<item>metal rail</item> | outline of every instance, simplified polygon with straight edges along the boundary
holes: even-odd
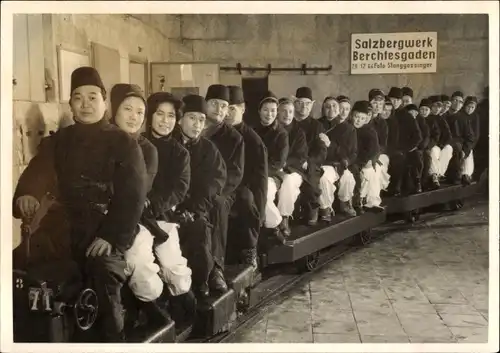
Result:
[[[320,72],[332,71],[332,65],[325,67],[307,67],[307,64],[302,64],[301,67],[291,67],[293,68],[285,67],[279,67],[273,68],[271,64],[269,64],[265,67],[253,67],[251,66],[243,67],[241,63],[237,63],[235,67],[227,66],[221,66],[219,70],[226,71],[237,71],[241,75],[243,71],[258,72],[256,71],[266,71],[269,75],[273,71],[291,71],[300,72],[305,75],[307,75],[307,71],[311,71],[315,73]]]
[[[284,295],[293,291],[297,285],[308,281],[326,265],[334,261],[343,255],[363,247],[362,244],[357,246],[347,246],[340,251],[334,252],[333,248],[328,251],[333,253],[321,262],[313,271],[302,274],[298,274],[286,282],[277,290],[271,294],[258,304],[251,308],[237,319],[229,331],[221,333],[214,336],[201,341],[205,343],[221,343],[228,342],[239,333],[243,331],[259,320],[264,314],[266,308],[285,300]],[[446,211],[433,214],[426,214],[425,218],[421,219],[416,223],[412,224],[395,224],[401,222],[398,220],[383,224],[390,227],[387,229],[376,231],[377,227],[373,228],[376,233],[372,240],[383,238],[381,237],[405,230],[411,229],[415,225],[431,221],[442,217]],[[351,240],[357,236],[352,236]]]

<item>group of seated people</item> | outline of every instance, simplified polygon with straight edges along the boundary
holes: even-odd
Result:
[[[424,188],[437,189],[445,176],[453,183],[470,183],[473,169],[473,150],[479,136],[478,121],[474,113],[478,99],[455,92],[450,98],[438,94],[422,100],[419,107],[412,103],[413,91],[409,88],[391,88],[387,96],[379,89],[371,89],[367,99],[352,103],[347,96],[325,97],[322,106],[322,117],[315,119],[310,114],[315,103],[311,88],[298,88],[293,96],[279,99],[269,91],[258,104],[259,123],[252,127],[243,122],[245,103],[242,88],[235,86],[211,85],[205,96],[187,95],[181,100],[167,92],[155,92],[146,99],[138,86],[117,83],[110,92],[110,110],[105,106],[106,92],[98,71],[89,67],[80,67],[72,73],[70,103],[75,123],[42,140],[38,152],[21,176],[14,197],[14,217],[29,219],[35,214],[44,195],[51,193],[63,207],[56,208],[67,222],[66,250],[92,280],[99,298],[103,339],[110,342],[124,340],[121,289],[125,282],[140,301],[155,307],[161,301],[169,300],[175,321],[189,320],[197,301],[228,290],[224,273],[227,252],[237,253],[238,262],[257,268],[257,244],[263,230],[283,242],[291,235],[290,218],[297,216],[310,225],[333,220],[335,196],[338,200],[338,212],[351,216],[381,209],[381,191],[391,195],[418,193]],[[227,247],[229,222],[238,223],[237,231],[229,234],[233,247]]]

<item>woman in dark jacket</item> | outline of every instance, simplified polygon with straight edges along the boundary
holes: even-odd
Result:
[[[322,107],[325,132],[331,142],[327,150],[327,157],[322,167],[323,171],[320,181],[321,194],[319,198],[321,220],[327,222],[331,221],[331,216],[334,215],[333,206],[336,188],[335,183],[339,181],[338,197],[340,202],[340,212],[354,217],[356,213],[352,206],[352,199],[355,182],[354,177],[348,168],[356,160],[357,146],[357,135],[356,130],[352,124],[347,119],[348,115],[344,114],[340,114],[340,110],[336,108],[337,99],[333,97],[326,97]]]
[[[260,123],[255,130],[266,146],[268,153],[268,189],[266,206],[264,227],[272,231],[274,235],[283,241],[281,226],[283,219],[278,208],[274,202],[274,200],[282,182],[285,174],[283,168],[285,167],[289,152],[289,147],[288,134],[284,128],[280,126],[276,119],[278,106],[279,102],[272,92],[268,92],[266,96],[259,104]]]
[[[293,101],[286,98],[280,99],[278,110],[278,118],[280,125],[288,132],[289,151],[284,169],[284,173],[283,182],[278,193],[278,208],[282,217],[282,230],[285,236],[289,236],[291,232],[289,223],[289,219],[292,215],[294,211],[295,205],[301,191],[300,188],[306,176],[306,164],[308,156],[308,148],[305,133],[294,119],[294,108]]]
[[[146,117],[149,132],[152,126],[159,125],[158,112],[162,109],[167,113],[169,107],[178,109],[180,103],[170,96],[150,97],[150,109],[146,115],[146,101],[142,95],[140,88],[134,85],[118,84],[113,87],[110,98],[112,110],[111,122],[119,127],[137,140],[142,150],[149,178],[148,183],[148,200],[141,220],[140,231],[136,238],[132,247],[125,253],[131,275],[129,286],[138,298],[146,302],[161,304],[153,301],[163,293],[163,281],[167,284],[170,296],[171,313],[177,324],[182,325],[185,320],[189,321],[193,318],[195,305],[194,297],[190,291],[191,283],[191,271],[187,266],[187,261],[181,254],[176,224],[168,223],[164,210],[168,210],[171,206],[162,204],[171,200],[174,193],[174,200],[177,195],[184,197],[186,190],[174,190],[170,193],[164,193],[169,187],[162,186],[162,182],[171,180],[171,174],[178,178],[182,177],[174,173],[180,168],[175,168],[176,163],[180,164],[178,160],[159,160],[157,149],[146,137],[142,136],[139,132]],[[165,142],[151,135],[160,149],[162,158],[171,154],[171,150],[183,152],[182,147],[168,142],[168,136]],[[173,167],[170,173],[165,173],[166,168],[165,163]],[[162,174],[157,173],[159,164],[164,169]],[[154,263],[155,257],[152,251],[153,248],[160,267]],[[158,175],[162,176],[163,180],[158,180]],[[174,109],[174,125],[176,115]],[[155,306],[161,310],[161,306]]]

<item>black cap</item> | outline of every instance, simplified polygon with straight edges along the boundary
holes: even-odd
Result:
[[[74,70],[71,75],[71,94],[77,88],[83,86],[89,85],[99,87],[102,91],[103,97],[105,98],[106,91],[104,85],[100,76],[98,72],[95,68],[91,67],[83,66],[85,67],[80,67]]]
[[[417,106],[414,104],[410,104],[408,105],[404,108],[408,111],[414,110],[417,111],[419,110]]]
[[[336,98],[336,100],[337,100],[339,104],[343,102],[346,102],[350,104],[351,103],[350,100],[347,96],[341,95]]]
[[[441,95],[441,101],[443,102],[450,101],[450,97],[447,95]]]
[[[426,98],[425,98],[423,99],[422,99],[420,103],[420,107],[425,106],[425,107],[429,107],[430,109],[431,103],[430,99]]]
[[[296,90],[295,98],[307,98],[311,100],[313,100],[312,95],[312,90],[308,87],[301,87]]]
[[[207,113],[207,105],[206,101],[202,96],[190,94],[184,97],[183,100],[184,106],[184,110],[183,108],[184,113],[191,112],[197,112],[202,113],[206,115]]]
[[[352,109],[353,112],[356,112],[355,111],[368,114],[370,112],[371,108],[370,103],[367,101],[364,100],[360,101],[356,101],[353,106]]]
[[[111,111],[113,119],[116,114],[117,110],[120,105],[126,98],[131,97],[136,97],[142,99],[145,105],[148,106],[142,90],[139,86],[134,84],[130,84],[118,83],[111,88],[110,95]]]
[[[218,99],[223,100],[229,103],[230,99],[229,89],[225,86],[220,84],[216,84],[209,86],[209,87],[207,91],[205,99],[207,101],[211,99]]]
[[[475,103],[477,104],[478,102],[477,97],[473,96],[467,96],[465,100],[464,105],[466,105],[470,103]]]
[[[260,109],[264,103],[271,102],[273,102],[279,105],[279,102],[275,94],[271,91],[267,91],[267,92],[264,97],[259,104],[259,111]]]
[[[391,87],[391,88],[388,94],[389,97],[392,98],[402,99],[403,94],[401,89],[397,87]]]
[[[409,96],[413,98],[413,90],[409,87],[404,87],[401,89],[402,95],[403,96]]]
[[[382,90],[378,89],[374,89],[370,90],[368,95],[369,97],[369,102],[377,97],[382,97],[380,98],[384,99],[385,95]]]
[[[451,98],[458,97],[464,98],[464,94],[460,91],[456,91],[452,94]]]
[[[232,105],[240,104],[245,103],[243,91],[241,87],[237,86],[228,86],[229,94],[229,104]]]
[[[442,103],[441,98],[439,95],[432,95],[434,96],[430,96],[429,99],[432,105],[433,104],[438,103]]]

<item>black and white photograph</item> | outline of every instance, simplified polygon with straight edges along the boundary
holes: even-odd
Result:
[[[495,352],[499,349],[498,275],[499,155],[499,4],[495,1],[129,1],[2,1],[1,186],[1,352],[125,352],[348,351]]]

